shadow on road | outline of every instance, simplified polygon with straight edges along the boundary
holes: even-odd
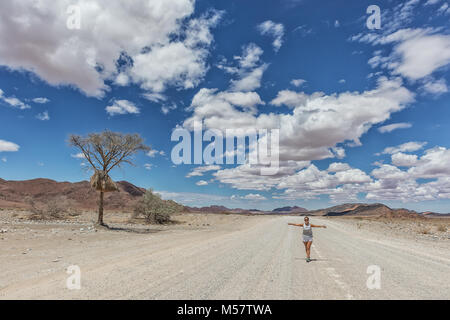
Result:
[[[145,228],[147,229],[140,228],[124,227],[116,226],[104,225],[102,226],[97,226],[98,229],[102,229],[112,231],[118,231],[134,233],[143,234],[147,234],[156,233],[164,230],[157,229],[153,229]]]
[[[322,259],[312,258],[311,257],[310,262],[316,262],[325,261],[329,261],[329,259]],[[305,261],[306,258],[295,258],[295,260],[301,260]]]

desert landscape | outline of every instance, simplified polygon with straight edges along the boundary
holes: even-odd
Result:
[[[450,298],[450,243],[449,220],[445,215],[421,214],[405,210],[392,210],[382,205],[350,204],[312,211],[291,207],[271,212],[230,210],[224,207],[198,208],[185,207],[172,215],[170,223],[151,224],[132,214],[131,203],[143,195],[144,190],[128,183],[120,182],[120,191],[107,195],[112,204],[127,203],[123,208],[110,206],[105,214],[106,227],[96,225],[95,201],[78,195],[91,193],[89,183],[62,183],[59,189],[73,207],[58,217],[36,218],[28,204],[17,201],[27,196],[41,202],[52,200],[55,181],[40,179],[31,181],[13,182],[1,181],[2,208],[0,212],[0,247],[2,266],[0,278],[0,299],[446,299]],[[311,263],[305,264],[300,229],[288,227],[287,222],[302,222],[302,215],[309,215],[313,224],[325,224],[329,228],[315,231]],[[369,290],[366,286],[368,265],[378,265],[381,269],[382,285],[380,290]],[[81,289],[69,290],[66,286],[68,267],[78,265],[81,271]]]
[[[323,308],[301,301],[305,300],[450,300],[450,5],[448,0],[362,1],[269,0],[265,1],[157,0],[112,1],[98,0],[0,0],[0,300],[77,300],[77,308],[70,308],[87,315],[79,300],[145,300],[142,313],[180,319],[235,315],[240,318],[310,312],[318,315]],[[95,310],[100,311],[136,311],[119,303]],[[27,308],[33,315],[54,313],[54,307],[45,303],[43,309]],[[401,312],[432,309],[415,303],[413,307],[400,306]],[[387,312],[378,302],[367,311]],[[346,316],[350,312],[349,303],[341,303]],[[11,301],[13,315],[17,315],[17,304]]]

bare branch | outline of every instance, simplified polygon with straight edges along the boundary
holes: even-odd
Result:
[[[143,144],[143,139],[137,134],[125,134],[108,131],[105,131],[101,133],[92,133],[85,137],[81,137],[77,135],[71,135],[69,138],[69,144],[80,149],[87,160],[95,170],[101,170],[108,173],[117,166],[118,168],[122,164],[127,164],[134,165],[130,157],[140,151],[146,151],[150,149],[149,147]]]

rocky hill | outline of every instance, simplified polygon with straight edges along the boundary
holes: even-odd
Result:
[[[95,209],[97,206],[98,196],[98,192],[91,188],[89,182],[85,181],[73,183],[67,182],[58,182],[48,179],[39,179],[20,181],[7,181],[0,178],[0,207],[5,208],[27,208],[28,206],[26,199],[30,197],[39,202],[46,202],[60,197],[64,197],[70,201],[74,207],[81,209]],[[145,189],[137,187],[130,183],[125,181],[120,181],[116,183],[120,191],[105,194],[105,209],[110,210],[123,209],[128,210],[133,208],[137,200],[145,193]]]
[[[334,206],[324,209],[314,210],[307,212],[308,215],[319,216],[369,216],[398,217],[420,216],[420,214],[414,211],[405,209],[393,209],[383,204],[379,203],[372,204],[358,203],[348,203],[340,205]]]
[[[272,212],[275,213],[290,213],[288,214],[295,213],[301,213],[308,212],[308,209],[302,207],[296,206],[286,206],[288,207],[284,207],[273,209]]]

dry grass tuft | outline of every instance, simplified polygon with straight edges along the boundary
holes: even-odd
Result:
[[[426,227],[423,227],[419,229],[419,233],[422,234],[430,234],[432,233],[430,228]]]
[[[73,203],[64,196],[60,196],[49,200],[45,202],[39,202],[31,197],[28,197],[24,200],[30,205],[31,214],[29,217],[30,220],[41,220],[64,219],[67,214],[74,213],[71,209]]]

